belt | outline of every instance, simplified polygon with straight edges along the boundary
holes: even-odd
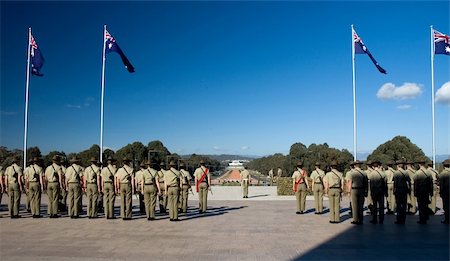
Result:
[[[167,186],[170,187],[179,187],[176,185],[172,185],[174,186]]]
[[[103,183],[109,183],[110,184],[114,182],[110,181],[106,181]]]
[[[69,184],[79,184],[79,182],[69,182]]]
[[[9,184],[17,184],[19,182],[15,181],[17,182],[9,182]]]
[[[29,181],[29,183],[37,183],[37,181]]]
[[[153,185],[155,183],[146,183],[143,185]]]
[[[132,183],[127,183],[129,182],[125,183],[119,183],[121,184],[130,185]]]
[[[322,184],[322,182],[315,182],[315,184]]]
[[[95,182],[86,182],[89,184],[98,184]]]
[[[335,189],[340,189],[342,187],[329,187]]]
[[[352,187],[352,189],[364,189],[364,187]]]
[[[50,181],[47,183],[58,183],[58,181]]]

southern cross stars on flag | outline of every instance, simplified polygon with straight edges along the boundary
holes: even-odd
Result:
[[[382,68],[374,58],[366,46],[363,42],[361,38],[357,35],[356,31],[353,28],[353,38],[355,54],[367,54],[373,63],[381,73],[386,74],[386,70]]]
[[[438,31],[433,29],[434,47],[434,52],[435,54],[439,54],[450,55],[450,36],[444,34],[439,32]]]
[[[31,73],[36,76],[43,76],[43,74],[39,72],[44,63],[44,59],[40,50],[33,36],[31,34],[30,36],[30,41],[29,45],[31,49],[30,48],[31,64],[32,70],[31,68]]]
[[[126,69],[131,73],[135,72],[135,70],[133,66],[127,58],[121,49],[112,35],[106,30],[105,31],[105,51],[106,53],[115,52],[119,54]]]

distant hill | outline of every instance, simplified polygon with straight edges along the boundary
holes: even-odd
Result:
[[[225,154],[221,154],[219,155],[202,155],[218,161],[237,160],[248,160],[250,161],[260,157],[259,156],[245,155],[237,155]],[[184,155],[181,157],[186,158],[184,157],[188,157],[191,155]]]

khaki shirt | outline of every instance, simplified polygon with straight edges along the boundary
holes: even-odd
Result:
[[[419,195],[428,194],[433,191],[433,187],[432,178],[425,167],[421,167],[415,172],[414,179],[414,191],[416,196]]]
[[[5,169],[5,175],[8,179],[8,183],[10,184],[19,182],[19,178],[23,176],[23,173],[22,168],[15,163]]]
[[[194,173],[194,177],[196,177],[199,182],[201,178],[202,177],[204,172],[207,168],[203,166],[200,166],[200,167],[196,169]],[[203,181],[204,182],[208,182],[208,178],[210,178],[210,173],[208,169],[208,173],[205,177]]]
[[[385,172],[387,184],[393,184],[394,182],[394,176],[395,170],[391,167],[389,167]]]
[[[249,171],[245,169],[246,170],[243,170],[240,174],[240,175],[243,180],[248,180],[250,175]]]
[[[66,182],[69,183],[80,183],[81,178],[83,175],[83,169],[80,165],[76,164],[72,164],[71,166],[66,169],[66,175],[65,173]]]
[[[119,183],[126,183],[130,184],[132,180],[133,170],[134,169],[127,165],[124,165],[122,168],[118,169],[117,173],[115,174],[119,181]]]
[[[114,183],[114,176],[117,170],[116,169],[113,165],[109,164],[107,165],[109,166],[104,167],[101,172],[100,174],[102,178],[102,182],[105,183]]]
[[[157,175],[159,183],[164,183],[164,178],[166,170],[160,169],[162,170],[157,171]]]
[[[299,181],[301,182],[299,184],[305,183],[306,181],[306,177],[307,179],[306,171],[304,176],[303,179],[302,178],[302,173],[300,171],[304,172],[302,171],[304,170],[300,170],[298,169],[293,173],[292,177],[295,183],[298,183]],[[301,179],[303,180],[300,181],[300,180]]]
[[[385,188],[386,180],[386,176],[383,170],[378,169],[374,169],[372,172],[371,185],[370,183],[371,189],[371,191],[379,191]]]
[[[414,183],[414,177],[416,172],[412,167],[408,167],[406,170],[406,171],[408,174],[410,178],[411,184],[412,186]]]
[[[450,184],[450,167],[447,167],[441,172],[439,176],[440,192],[441,197],[445,197],[449,194]]]
[[[43,176],[43,168],[36,164],[30,165],[26,173],[25,178],[30,182],[40,182],[40,177]]]
[[[46,180],[49,182],[59,182],[59,176],[62,175],[62,171],[60,166],[58,164],[54,163],[51,164],[51,165],[46,168],[45,173]]]
[[[438,179],[440,179],[438,177],[439,175],[437,171],[431,167],[428,167],[427,169],[429,173],[432,177],[433,183],[436,184],[438,183]]]
[[[97,183],[97,180],[100,174],[100,169],[97,165],[93,164],[92,164],[84,170],[84,176],[86,180],[87,183]]]
[[[190,184],[191,177],[190,176],[189,172],[187,170],[181,169],[180,171],[181,177],[181,181],[183,185],[187,185]]]
[[[323,179],[325,175],[325,172],[323,170],[319,169],[320,170],[314,170],[311,174],[311,178],[313,183],[318,183],[322,184],[323,183]]]
[[[135,177],[135,182],[139,185],[141,185],[141,183],[143,179],[143,171],[144,173],[145,169],[140,169],[140,170],[136,172]]]
[[[327,182],[328,186],[328,188],[341,188],[341,183],[343,179],[343,174],[335,169],[332,169],[331,171],[326,174],[324,178],[324,182]]]
[[[346,178],[347,180],[352,182],[352,188],[364,188],[368,185],[366,185],[368,179],[366,173],[362,170],[359,168],[354,168],[353,170],[347,173]]]
[[[395,173],[394,174],[394,179],[393,177],[394,183],[394,191],[402,192],[404,193],[409,192],[409,191],[411,188],[411,182],[410,177],[407,172],[407,171],[402,168],[399,167]]]
[[[154,183],[159,182],[159,178],[155,169],[151,168],[146,168],[142,173],[142,181],[145,182],[143,183],[148,185]]]
[[[179,171],[174,168],[169,169],[171,170],[166,171],[164,176],[164,180],[167,186],[167,187],[174,186],[178,186],[179,182]]]

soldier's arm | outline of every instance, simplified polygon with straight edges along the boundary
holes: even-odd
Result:
[[[168,194],[167,185],[166,181],[164,180],[165,196],[166,195]]]
[[[114,176],[114,182],[115,194],[118,194],[119,189],[120,191],[119,184],[117,176]]]
[[[295,179],[293,176],[292,181],[292,189],[294,192],[295,188]]]
[[[132,175],[131,180],[132,190],[132,194],[135,194],[136,190],[135,192],[135,186],[136,188],[135,183],[135,179]]]
[[[4,183],[5,192],[8,192],[8,184],[9,184],[8,180],[8,176],[6,172],[5,170]]]
[[[158,194],[162,193],[161,192],[160,185],[159,186],[159,181],[155,179],[155,182],[158,190]]]

